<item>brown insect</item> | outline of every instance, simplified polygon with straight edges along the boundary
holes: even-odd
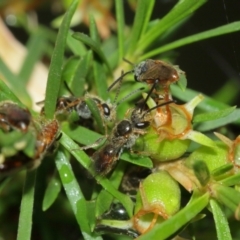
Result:
[[[36,142],[36,153],[34,157],[35,161],[37,161],[42,160],[42,159],[44,156],[51,148],[60,135],[59,132],[59,125],[57,120],[55,119],[49,122],[45,123],[42,125],[40,130],[37,135]]]
[[[58,120],[53,120],[46,123],[40,123],[40,126],[38,130],[37,127],[33,125],[28,131],[33,131],[31,132],[35,137],[35,148],[33,157],[29,157],[26,153],[23,152],[23,150],[18,151],[17,153],[11,156],[1,156],[3,159],[0,164],[0,177],[4,177],[10,174],[18,171],[25,167],[29,169],[33,169],[39,166],[40,163],[44,156],[50,151],[54,144],[57,140],[59,136],[59,125],[57,121]]]
[[[172,65],[160,60],[156,60],[148,59],[144,61],[143,61],[136,65],[135,65],[133,70],[127,72],[122,76],[113,82],[108,89],[109,90],[124,76],[130,73],[134,73],[134,77],[135,81],[139,82],[143,82],[149,84],[152,88],[156,94],[160,95],[159,98],[163,98],[166,101],[172,99],[169,95],[169,88],[170,84],[171,84],[178,81],[180,77],[179,76],[179,72],[184,73],[180,71],[179,71]],[[132,63],[125,59],[123,60],[133,65]]]
[[[4,101],[0,103],[0,127],[4,132],[8,132],[13,130],[15,129],[19,130],[23,132],[26,132],[31,121],[31,116],[30,112],[26,109],[22,108],[16,104],[12,102],[8,101]]]

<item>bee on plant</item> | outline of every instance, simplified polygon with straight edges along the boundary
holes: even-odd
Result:
[[[149,59],[143,61],[136,65],[125,59],[123,60],[134,66],[133,70],[124,73],[124,76],[130,73],[134,73],[134,78],[136,82],[140,82],[148,84],[153,90],[152,92],[157,95],[158,100],[169,101],[167,100],[172,100],[171,94],[169,88],[172,83],[175,83],[180,79],[181,75],[186,74],[176,66],[174,66],[161,60],[157,60]],[[113,82],[109,87],[108,90],[111,90],[120,79],[119,77],[118,79]]]
[[[161,104],[151,109],[146,108],[146,104],[145,101],[137,105],[132,109],[127,112],[126,118],[116,124],[112,131],[110,135],[103,146],[93,154],[92,158],[95,170],[97,174],[104,175],[108,174],[113,168],[119,158],[121,154],[124,149],[131,149],[135,143],[139,136],[143,135],[147,133],[147,129],[150,125],[152,118],[150,112],[155,109],[166,105],[171,103],[174,101],[169,101]]]
[[[19,107],[18,105],[10,101],[4,101],[0,103],[0,129],[1,129],[5,132],[9,132],[16,129],[23,132],[26,132],[30,123],[32,118],[30,113],[27,109]]]
[[[19,171],[21,169],[26,167],[30,169],[36,168],[41,162],[44,157],[48,152],[56,141],[60,133],[58,121],[54,120],[48,121],[43,119],[39,120],[34,119],[28,110],[12,102],[6,101],[0,103],[0,128],[3,132],[0,132],[1,146],[1,151],[0,156],[1,160],[0,165],[0,176],[3,177],[15,172]]]

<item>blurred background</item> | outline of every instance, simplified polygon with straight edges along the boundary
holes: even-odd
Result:
[[[184,46],[174,51],[175,64],[179,65],[181,69],[186,72],[188,81],[188,87],[218,98],[219,91],[223,87],[227,88],[229,93],[228,100],[226,95],[222,100],[232,104],[240,103],[240,94],[231,94],[232,90],[239,92],[240,88],[240,33],[236,32],[207,40]],[[0,4],[0,13],[3,21],[1,25],[1,37],[6,40],[0,40],[0,56],[9,67],[14,71],[18,71],[21,64],[21,56],[24,57],[24,47],[27,43],[29,39],[29,31],[32,31],[36,26],[43,25],[56,31],[62,16],[71,1],[69,0],[53,0],[49,1],[39,0],[2,0]],[[229,1],[223,0],[214,0],[208,2],[199,9],[196,13],[175,32],[172,38],[174,40],[217,27],[225,24],[240,20],[240,0],[234,0]],[[103,39],[108,39],[116,29],[116,21],[114,13],[114,1],[110,0],[99,1],[95,0],[82,0],[73,21],[74,30],[80,31],[88,33],[88,19],[89,13],[94,15],[100,34]],[[33,89],[34,94],[32,94],[36,101],[43,99],[47,74],[47,70],[41,63],[32,81],[32,85],[37,85],[37,92]],[[162,0],[156,2],[152,18],[154,19],[163,17],[176,4],[177,0]],[[129,0],[124,2],[126,22],[130,27],[133,21],[137,0]],[[18,41],[13,40],[6,31],[5,27],[4,23]],[[42,57],[42,61],[45,65],[49,65],[49,59]],[[18,42],[24,45],[19,45]]]

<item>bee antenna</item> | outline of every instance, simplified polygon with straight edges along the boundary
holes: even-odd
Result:
[[[125,58],[123,58],[123,62],[124,61],[128,63],[133,66],[134,66],[134,64]]]
[[[171,100],[166,102],[165,102],[157,105],[149,109],[145,112],[143,116],[152,111],[153,110],[158,108],[172,103],[176,103],[176,101],[175,100]]]
[[[122,80],[124,75],[124,71],[122,69],[121,74],[121,76],[119,82],[119,83],[115,97],[114,102],[113,100],[113,104],[115,104],[119,95],[121,86],[122,84]]]
[[[144,90],[146,88],[142,87],[140,88],[139,88],[133,91],[126,96],[117,103],[117,105],[119,105],[127,99],[133,95]]]
[[[42,100],[35,103],[35,104],[39,106],[40,105],[44,104],[45,100]]]
[[[133,72],[135,70],[130,70],[132,71],[125,72],[125,73],[120,76],[122,77],[120,77],[113,82],[108,88],[107,91],[110,91],[118,82],[122,80],[122,78],[128,74]]]

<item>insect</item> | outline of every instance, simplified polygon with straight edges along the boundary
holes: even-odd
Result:
[[[26,132],[31,121],[31,116],[30,112],[26,109],[22,108],[16,104],[12,102],[8,101],[4,101],[0,103],[0,128],[5,132],[9,132],[15,129],[19,130],[23,132]]]
[[[150,174],[151,174],[151,170],[150,169],[134,165],[133,165],[129,167],[124,175],[120,186],[120,190],[125,193],[126,193],[131,197],[134,202],[136,201],[136,195],[139,188],[140,181],[144,179]]]
[[[98,108],[103,119],[109,120],[112,119],[112,110],[111,112],[112,107],[110,104],[105,102],[99,98],[89,95],[84,96],[86,97],[75,97],[71,96],[67,97],[65,96],[58,98],[56,106],[56,114],[75,111],[78,114],[79,118],[85,119],[89,119],[92,118],[92,114],[85,100],[90,97],[96,104]]]
[[[143,82],[148,84],[152,86],[152,88],[157,95],[159,95],[159,98],[163,98],[166,101],[170,99],[171,99],[170,93],[169,92],[169,88],[170,84],[171,84],[178,81],[180,77],[180,74],[183,74],[183,72],[170,64],[160,60],[156,60],[148,59],[146,60],[141,62],[135,66],[133,70],[124,73],[124,74],[121,78],[126,75],[130,73],[134,73],[134,77],[135,81],[139,82]],[[112,89],[113,87],[120,80],[119,78],[113,82],[112,85],[109,86],[108,90]],[[132,63],[125,59],[124,60],[132,65],[134,65]]]
[[[34,158],[35,162],[35,164],[38,162],[40,162],[47,152],[50,151],[54,144],[61,136],[59,128],[59,124],[57,120],[55,119],[45,123],[41,123],[41,127],[40,130],[37,135],[36,142],[36,150]]]
[[[0,177],[4,177],[10,174],[18,171],[25,167],[29,169],[33,169],[39,166],[44,156],[53,148],[54,144],[58,139],[59,135],[59,125],[57,120],[51,120],[51,121],[39,123],[39,127],[37,122],[35,123],[27,130],[29,131],[22,134],[27,134],[31,137],[29,141],[34,141],[33,152],[32,156],[30,156],[26,153],[24,148],[18,151],[13,155],[7,156],[1,155],[0,172]]]
[[[135,230],[134,230],[129,227],[130,228],[118,228],[113,226],[107,225],[101,225],[101,221],[95,228],[95,232],[96,231],[100,233],[105,233],[116,234],[128,236],[131,238],[135,239],[140,236],[139,235]],[[131,224],[127,224],[130,225],[131,227]]]
[[[138,105],[130,111],[130,117],[123,120],[117,123],[111,134],[104,145],[92,155],[92,159],[94,164],[94,166],[96,173],[101,175],[105,175],[110,172],[116,163],[124,148],[130,149],[135,143],[137,138],[141,135],[146,134],[146,127],[150,126],[151,116],[149,113],[154,109],[173,102],[174,101],[169,101],[155,107],[151,109],[146,110],[144,109],[146,105],[144,100],[144,102]]]

